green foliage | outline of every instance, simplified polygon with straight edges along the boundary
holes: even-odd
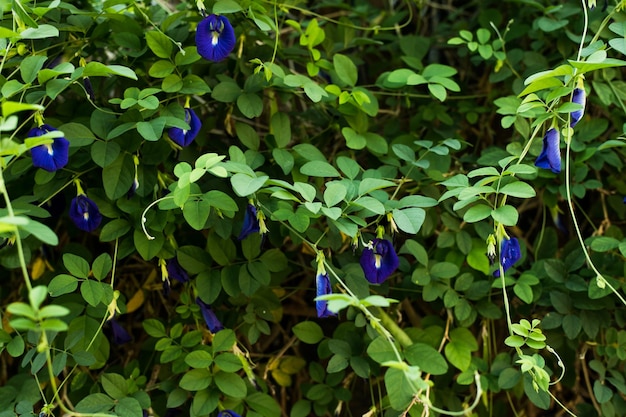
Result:
[[[253,417],[328,415],[471,415],[556,414],[626,416],[626,340],[623,286],[626,246],[623,167],[626,157],[625,8],[622,1],[610,2],[607,10],[578,2],[457,2],[445,10],[427,2],[279,2],[228,0],[152,4],[123,1],[33,2],[14,0],[3,6],[0,30],[0,266],[3,278],[0,332],[0,416],[44,415],[164,416],[169,408],[190,416],[208,416],[226,410]],[[199,21],[212,12],[228,18],[235,31],[235,49],[220,62],[205,61],[196,50],[195,36]],[[374,239],[389,241],[400,259],[380,284],[371,283],[364,251],[375,250]],[[536,166],[546,130],[559,131],[560,173]],[[38,150],[55,155],[61,136],[69,141],[68,163],[54,172],[32,167]],[[103,220],[88,233],[75,222],[99,218],[71,201],[83,193],[97,206]],[[177,145],[175,132],[196,133],[192,111],[202,123],[192,144]],[[387,254],[374,253],[370,269],[387,268]],[[29,130],[45,123],[57,129],[29,138]],[[584,87],[587,101],[574,100]]]

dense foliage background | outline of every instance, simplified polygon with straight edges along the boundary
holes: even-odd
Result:
[[[99,0],[73,2],[13,0],[3,2],[0,29],[0,175],[0,301],[0,416],[221,416],[580,415],[626,416],[624,259],[626,255],[624,166],[626,17],[625,2],[581,0],[381,1],[224,0],[190,2]]]

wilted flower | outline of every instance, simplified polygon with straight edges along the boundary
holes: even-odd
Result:
[[[535,165],[540,168],[549,169],[555,173],[559,173],[561,170],[561,158],[559,145],[560,137],[558,130],[552,126],[546,133],[543,139],[543,147],[540,154],[535,161]]]
[[[182,283],[188,282],[190,279],[188,274],[182,267],[176,258],[172,258],[167,261],[166,265],[166,269],[169,277],[173,278]]]
[[[324,295],[332,294],[332,289],[329,277],[324,265],[324,255],[320,252],[317,258],[316,289],[316,296],[318,297]],[[325,300],[316,300],[316,304],[317,316],[320,318],[335,316],[336,314],[328,310],[328,302]]]
[[[110,325],[112,337],[113,342],[119,345],[124,344],[130,342],[132,338],[128,332],[113,318],[111,318],[106,322]]]
[[[196,298],[196,302],[200,308],[202,315],[207,326],[211,333],[216,333],[224,328],[209,305],[205,303],[199,298]]]
[[[373,284],[381,284],[396,270],[399,265],[399,260],[391,242],[385,239],[379,238],[375,238],[363,251],[360,260],[361,266],[365,274],[366,279]]]
[[[234,30],[227,18],[224,16],[219,16],[212,14],[203,19],[198,25],[196,35],[196,44],[198,52],[202,57],[210,61],[217,62],[226,58],[235,47],[236,40]]]
[[[185,122],[190,126],[189,130],[182,129],[177,127],[173,127],[168,130],[168,134],[172,141],[181,146],[184,147],[188,146],[196,137],[200,130],[202,125],[200,120],[194,111],[190,107],[185,107]]]
[[[582,106],[582,108],[571,113],[570,127],[574,127],[582,118],[584,114],[586,102],[586,93],[584,88],[584,84],[581,77],[577,80],[577,85],[573,92],[572,97],[572,102],[578,104]]]
[[[86,91],[91,101],[94,102],[95,100],[95,95],[92,84],[89,78],[90,77],[84,77],[83,80],[83,84]]]
[[[257,215],[257,209],[253,204],[249,203],[246,208],[246,211],[244,217],[244,222],[240,233],[238,237],[239,241],[244,239],[251,234],[256,232],[260,232],[260,226],[259,221]]]
[[[521,256],[521,252],[519,242],[517,238],[506,238],[501,241],[500,256],[500,263],[504,272],[505,272],[518,261],[520,260]],[[500,277],[500,271],[499,269],[494,272],[494,277]]]
[[[223,410],[218,413],[217,417],[241,417],[239,414],[231,410]]]
[[[96,203],[84,194],[79,192],[79,194],[71,201],[69,213],[70,217],[76,226],[81,230],[88,232],[95,230],[100,224],[102,220],[102,216]]]
[[[47,170],[45,171],[53,172],[66,166],[68,162],[69,141],[63,137],[55,137],[52,143],[37,146],[32,148],[31,151],[33,166]],[[52,131],[57,131],[57,129],[47,124],[41,124],[40,126],[30,130],[27,135],[29,137],[38,137]]]

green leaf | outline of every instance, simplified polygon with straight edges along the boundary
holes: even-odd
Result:
[[[80,289],[81,294],[84,300],[89,304],[94,307],[95,307],[104,299],[105,293],[102,287],[102,284],[96,281],[92,280],[86,280],[82,282]]]
[[[173,50],[173,43],[169,40],[167,36],[157,31],[150,31],[145,33],[145,36],[148,46],[157,57],[162,58],[170,58]]]
[[[56,233],[49,227],[39,222],[29,218],[27,223],[19,226],[19,228],[29,233],[44,243],[52,246],[56,246],[59,242]]]
[[[305,321],[297,324],[292,328],[293,333],[295,334],[298,339],[305,343],[310,344],[317,344],[322,340],[324,336],[323,332],[321,328],[317,323],[309,321]]]
[[[602,404],[610,401],[613,396],[613,391],[609,387],[604,384],[605,381],[597,380],[594,381],[593,392],[596,399],[598,403]]]
[[[340,175],[338,171],[332,165],[327,162],[323,161],[311,161],[306,163],[300,168],[300,172],[305,175],[316,177],[339,177]]]
[[[283,148],[287,146],[291,140],[291,125],[289,117],[285,113],[281,112],[276,112],[272,117],[270,123],[270,133],[272,133],[276,142],[276,146],[279,148]]]
[[[193,368],[206,368],[213,363],[213,358],[209,352],[202,350],[197,350],[189,353],[185,358],[185,363]]]
[[[100,393],[94,393],[96,394],[91,394],[85,397],[76,404],[76,412],[90,414],[98,413],[102,413],[107,411],[113,408],[114,404],[114,400],[108,396],[104,394]]]
[[[110,199],[114,201],[126,195],[132,184],[134,179],[134,164],[130,155],[126,153],[121,153],[116,160],[102,170],[102,179],[106,195]]]
[[[261,115],[263,111],[263,101],[257,94],[249,93],[243,93],[237,97],[237,106],[243,115],[248,118],[253,118],[257,117]]]
[[[41,39],[57,37],[59,36],[59,30],[54,26],[46,24],[42,24],[35,28],[30,27],[20,32],[19,36],[23,39]]]
[[[536,193],[533,187],[525,182],[519,181],[515,181],[504,186],[499,189],[500,193],[510,196],[520,198],[530,198],[535,197]]]
[[[379,336],[371,342],[367,349],[367,353],[370,358],[379,363],[382,363],[395,360],[396,358],[393,348],[390,344],[389,340],[382,336]]]
[[[141,229],[134,231],[133,238],[135,247],[144,260],[149,260],[156,256],[161,249],[164,243],[165,239],[161,233],[157,234],[154,239],[148,239]]]
[[[21,76],[24,83],[29,84],[33,82],[37,77],[39,70],[41,70],[47,58],[46,56],[38,55],[32,55],[34,56],[29,56],[23,59],[19,66]]]
[[[210,385],[212,380],[212,374],[208,369],[204,368],[202,369],[193,369],[185,373],[179,382],[179,386],[184,389],[188,391],[198,391],[202,390],[206,388]]]
[[[210,213],[211,205],[208,199],[200,197],[196,198],[192,198],[186,202],[183,208],[183,216],[189,225],[196,230],[202,230],[207,222]]]
[[[214,335],[213,344],[213,350],[214,354],[221,351],[226,351],[231,349],[236,342],[236,338],[235,333],[229,329],[225,329],[220,331]]]
[[[258,150],[260,145],[260,139],[255,129],[253,129],[250,125],[245,123],[237,122],[235,125],[237,137],[239,138],[243,145],[252,150]]]
[[[183,81],[178,74],[170,74],[164,78],[161,84],[161,87],[164,92],[171,93],[177,92],[182,89],[184,85]]]
[[[417,234],[425,220],[426,213],[424,209],[413,207],[414,208],[394,209],[392,213],[394,221],[399,229],[406,233],[413,234]]]
[[[356,85],[358,77],[357,67],[356,66],[349,57],[341,54],[333,54],[333,65],[337,74],[338,78],[345,84],[352,87]]]
[[[368,194],[376,190],[390,187],[394,187],[396,184],[392,181],[374,178],[365,178],[359,183],[358,194],[363,195]]]
[[[494,221],[501,223],[506,226],[514,226],[517,224],[519,216],[517,209],[512,206],[506,205],[497,208],[490,213]]]
[[[149,76],[156,78],[164,78],[171,74],[176,68],[174,64],[167,60],[160,60],[151,65],[149,72]]]
[[[326,188],[324,191],[324,202],[328,207],[332,207],[344,200],[347,194],[347,189],[342,183],[338,182],[330,182],[326,184]]]
[[[63,255],[63,263],[68,272],[74,276],[80,278],[88,278],[90,270],[89,264],[86,260],[79,256],[75,255],[71,253],[67,253]]]
[[[128,384],[124,377],[118,374],[112,373],[106,373],[101,376],[101,381],[104,391],[110,396],[114,399],[119,400],[127,396],[128,392]]]
[[[135,417],[143,417],[143,410],[141,405],[138,400],[132,397],[126,397],[120,399],[117,403],[115,407],[115,413],[120,416]]]
[[[191,408],[192,415],[198,416],[202,416],[209,415],[217,408],[219,400],[219,393],[215,390],[206,390],[206,389],[197,392],[194,396]]]
[[[230,397],[237,399],[241,399],[246,397],[247,390],[246,385],[242,378],[238,375],[233,373],[219,372],[214,375],[215,383],[222,393]]]
[[[463,220],[469,223],[474,223],[482,220],[488,217],[492,214],[492,208],[484,204],[476,204],[468,209],[463,216]]]
[[[471,363],[471,352],[467,346],[461,343],[451,342],[446,345],[444,351],[446,357],[451,364],[457,368],[462,371],[467,371]]]
[[[252,177],[248,175],[240,173],[235,173],[231,178],[231,184],[236,194],[241,197],[247,197],[253,194],[261,188],[269,178],[268,176]]]
[[[148,141],[158,141],[161,137],[166,124],[166,119],[163,117],[158,117],[160,118],[153,119],[147,122],[143,121],[142,122],[138,122],[136,127],[141,136]]]
[[[225,14],[234,13],[238,12],[242,10],[242,8],[239,3],[233,0],[218,0],[213,6],[212,12],[215,14]]]
[[[57,297],[64,294],[72,293],[77,289],[78,285],[78,279],[71,275],[64,274],[60,274],[53,278],[50,282],[48,286],[48,291],[51,297]]]
[[[423,343],[415,343],[406,350],[405,354],[408,362],[412,365],[418,366],[422,371],[436,375],[444,375],[448,370],[448,365],[443,355],[431,346]]]
[[[112,241],[123,236],[130,231],[131,227],[128,221],[124,219],[114,219],[103,226],[100,233],[100,240],[103,242],[107,242]]]
[[[276,400],[269,395],[264,393],[258,392],[254,392],[246,397],[246,402],[250,407],[261,415],[265,417],[277,417],[281,416],[281,409]],[[292,411],[293,414],[293,408]]]

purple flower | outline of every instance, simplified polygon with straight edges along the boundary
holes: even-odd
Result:
[[[131,199],[135,194],[139,186],[139,182],[137,177],[135,177],[131,186],[127,193],[127,199]]]
[[[586,93],[584,89],[584,86],[581,81],[578,86],[574,90],[572,96],[572,102],[580,105],[583,107],[579,110],[576,110],[571,113],[570,127],[574,127],[582,118],[584,114],[586,102]]]
[[[391,242],[385,239],[376,238],[369,247],[364,249],[360,259],[360,263],[366,278],[371,284],[381,284],[396,270],[399,265],[399,260]]]
[[[328,273],[318,271],[316,278],[316,284],[317,290],[316,294],[318,297],[322,295],[332,294],[332,290],[329,278]],[[316,304],[317,316],[320,318],[335,316],[336,314],[328,310],[328,302],[325,300],[316,300]]]
[[[84,77],[83,80],[84,87],[91,101],[94,102],[95,100],[95,95],[92,84],[89,78],[90,77]]]
[[[231,410],[223,410],[218,413],[217,417],[241,417],[239,414]]]
[[[505,272],[518,261],[520,260],[521,256],[521,252],[519,242],[517,238],[506,238],[501,242],[500,255],[500,263],[504,271]],[[495,278],[500,276],[500,271],[498,268],[494,273]]]
[[[244,217],[244,222],[240,233],[238,237],[239,241],[244,239],[251,234],[256,232],[260,232],[260,226],[257,215],[257,211],[256,207],[252,204],[248,204],[246,210]]]
[[[188,282],[190,279],[188,274],[182,267],[178,262],[177,258],[172,258],[167,261],[166,268],[168,273],[168,277],[173,278],[182,283]]]
[[[198,25],[196,35],[196,44],[198,52],[202,57],[210,61],[217,62],[226,58],[235,47],[236,40],[234,30],[227,18],[223,16],[219,16],[212,14],[203,19]]]
[[[559,173],[561,170],[561,158],[559,145],[560,137],[558,130],[555,128],[550,128],[546,133],[543,139],[543,147],[540,154],[535,161],[535,165],[540,168],[549,169],[555,173]]]
[[[31,151],[33,166],[43,169],[50,172],[53,172],[66,166],[68,162],[69,141],[63,137],[58,137],[53,139],[53,143],[49,144],[40,145],[32,148]],[[57,131],[57,129],[47,124],[42,124],[41,126],[31,129],[26,136],[31,137],[38,137],[53,131]]]
[[[126,330],[113,318],[112,318],[106,322],[110,325],[112,337],[113,342],[119,345],[124,344],[130,342],[132,338]]]
[[[202,125],[200,120],[194,111],[190,107],[185,107],[185,122],[190,126],[189,130],[182,129],[177,127],[173,127],[168,130],[168,134],[172,141],[181,146],[184,147],[188,146],[196,137],[200,130]]]
[[[205,303],[198,297],[196,300],[197,305],[199,306],[203,317],[206,324],[211,333],[216,333],[224,328],[209,305]]]
[[[89,198],[84,194],[79,194],[71,201],[69,213],[70,217],[74,223],[79,229],[87,232],[91,232],[99,226],[102,220],[102,216],[95,202]]]

